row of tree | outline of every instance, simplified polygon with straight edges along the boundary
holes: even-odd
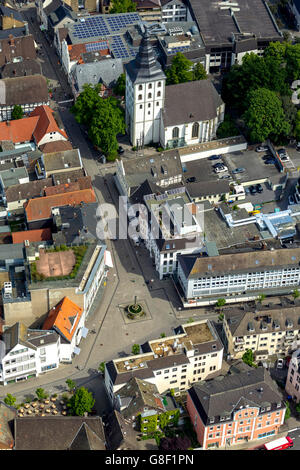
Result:
[[[85,387],[76,388],[76,383],[71,379],[67,379],[66,383],[68,386],[71,396],[66,399],[66,404],[69,410],[69,414],[75,416],[83,416],[87,413],[91,412],[95,403],[92,393],[88,391]],[[48,393],[42,388],[37,388],[35,392],[38,401],[42,401],[48,398]],[[12,394],[8,393],[4,399],[5,404],[9,406],[16,407],[16,398]],[[27,402],[31,401],[31,397],[28,397]]]

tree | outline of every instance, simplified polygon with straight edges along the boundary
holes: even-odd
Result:
[[[182,83],[194,80],[193,63],[186,58],[181,52],[178,52],[172,60],[171,67],[165,71],[166,77],[166,85],[177,84]]]
[[[101,362],[99,365],[98,369],[103,375],[105,371],[105,362]]]
[[[266,295],[265,294],[260,294],[258,297],[258,302],[260,302],[261,303],[264,299],[265,301]]]
[[[11,118],[13,120],[17,120],[23,118],[23,110],[21,106],[19,105],[15,105],[12,111]]]
[[[217,300],[216,306],[218,307],[222,307],[226,304],[226,300],[223,298],[221,298]]]
[[[287,420],[291,417],[291,411],[290,406],[288,402],[285,402],[286,408],[285,416],[284,420],[286,421]]]
[[[126,78],[125,73],[122,73],[118,78],[116,84],[114,88],[114,91],[115,95],[120,96],[125,96],[126,86]]]
[[[247,110],[243,115],[243,118],[248,129],[249,137],[252,142],[262,142],[269,138],[274,141],[278,142],[289,134],[291,130],[291,126],[285,119],[284,113],[281,102],[276,93],[265,88],[258,88],[258,89],[250,91],[248,95],[249,106]]]
[[[200,62],[196,64],[193,69],[193,80],[200,80],[207,79],[207,74],[205,69],[203,65]]]
[[[298,298],[300,295],[300,293],[298,289],[296,289],[293,291],[293,295],[294,299]]]
[[[76,387],[76,383],[71,379],[67,379],[66,382],[67,385],[69,389],[69,391],[73,391]]]
[[[131,0],[113,0],[113,6],[111,10],[108,12],[111,14],[119,13],[134,12],[136,11],[136,3],[135,3]]]
[[[216,134],[218,139],[222,139],[224,138],[236,136],[240,134],[240,133],[234,122],[232,118],[227,114],[224,118],[224,121],[218,126]]]
[[[297,111],[295,120],[293,134],[297,141],[300,141],[300,111]]]
[[[12,407],[15,405],[16,399],[14,396],[9,393],[8,393],[4,399],[4,403],[9,406],[13,406]]]
[[[242,358],[243,362],[249,365],[249,366],[253,366],[254,364],[254,358],[253,351],[250,349],[249,349],[243,354]]]
[[[297,403],[296,407],[295,407],[298,414],[299,416],[300,414],[300,402],[298,403]]]
[[[85,413],[90,413],[94,405],[95,401],[91,392],[90,392],[84,387],[79,387],[73,395],[69,400],[67,404],[67,405],[70,409],[72,415],[80,416],[84,416]]]
[[[88,134],[90,139],[95,146],[100,147],[110,160],[114,159],[117,155],[118,144],[116,136],[120,133],[125,134],[125,127],[124,112],[121,108],[117,99],[112,97],[104,99],[99,96],[99,84],[94,87],[85,84],[83,92],[79,96],[71,109],[78,123],[85,125],[89,128]]]
[[[165,437],[160,440],[159,450],[170,451],[183,450],[187,450],[191,447],[191,443],[190,439],[186,436],[178,436],[174,437]]]
[[[48,396],[48,395],[43,388],[37,388],[35,392],[37,397],[39,401],[43,401],[42,400],[47,398]]]
[[[132,354],[136,355],[139,354],[140,350],[140,348],[139,344],[134,344],[132,347]]]

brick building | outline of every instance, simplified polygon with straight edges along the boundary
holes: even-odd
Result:
[[[271,378],[269,372],[262,367],[256,369],[246,368],[243,363],[241,367],[231,368],[227,376],[221,376],[206,382],[198,382],[188,391],[187,400],[187,409],[199,442],[203,449],[218,448],[228,448],[237,444],[254,441],[278,434],[280,427],[284,423],[285,411],[285,405],[275,383]]]

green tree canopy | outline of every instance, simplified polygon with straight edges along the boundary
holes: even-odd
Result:
[[[134,344],[132,347],[132,354],[136,355],[140,353],[140,348],[139,344]]]
[[[203,65],[199,62],[193,68],[193,80],[200,80],[207,79],[207,74],[205,69]]]
[[[90,139],[95,146],[100,147],[105,154],[112,159],[117,155],[118,144],[117,139],[117,134],[125,134],[125,129],[124,112],[116,98],[111,97],[103,99],[99,95],[100,85],[93,87],[85,84],[83,92],[79,96],[71,109],[78,123],[83,124],[88,127],[88,134]]]
[[[9,392],[4,399],[4,403],[9,406],[14,406],[16,402],[16,398],[12,395]]]
[[[253,352],[251,349],[249,349],[243,354],[242,358],[243,362],[244,362],[250,366],[252,366],[254,361],[254,357]]]
[[[166,77],[166,83],[167,85],[183,83],[188,81],[192,81],[194,78],[193,67],[193,63],[186,58],[181,52],[178,52],[172,60],[171,67],[165,71]]]
[[[70,409],[72,415],[80,416],[84,416],[85,413],[90,413],[94,405],[95,401],[91,392],[89,392],[85,387],[81,387],[76,390],[76,391],[73,396],[69,400],[67,405]]]
[[[300,111],[297,111],[294,126],[294,132],[293,130],[294,136],[297,140],[298,141],[300,141]]]
[[[108,12],[111,14],[119,13],[134,12],[136,11],[136,3],[131,0],[113,0],[113,6],[111,10]]]
[[[38,400],[42,400],[47,398],[48,396],[48,395],[43,388],[37,388],[35,392],[38,399]]]
[[[15,105],[12,111],[11,118],[13,120],[17,120],[23,118],[23,114],[24,115],[22,107],[19,105]]]
[[[76,388],[76,384],[72,379],[68,379],[67,378],[66,383],[70,391],[74,390]]]
[[[114,88],[114,93],[118,96],[125,96],[126,86],[126,80],[125,73],[122,73],[118,78],[116,84]]]
[[[248,129],[250,140],[253,142],[262,142],[269,138],[276,142],[280,142],[281,139],[289,134],[291,130],[290,124],[286,121],[281,102],[276,93],[265,88],[258,88],[258,89],[250,91],[248,95],[249,106],[246,112],[244,113],[243,118]]]

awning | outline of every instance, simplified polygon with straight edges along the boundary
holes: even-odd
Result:
[[[105,250],[104,255],[104,259],[105,265],[112,268],[113,267],[113,263],[112,259],[111,252],[107,250]]]
[[[86,338],[87,335],[89,330],[87,328],[83,327],[82,326],[81,333],[82,337],[85,338]]]
[[[75,352],[73,353],[79,355],[81,350],[79,349],[81,348],[75,347],[73,352]]]

